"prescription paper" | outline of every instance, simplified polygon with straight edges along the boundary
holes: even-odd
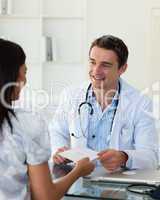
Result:
[[[76,162],[83,158],[88,157],[89,157],[90,160],[94,160],[98,157],[97,154],[98,152],[92,150],[87,148],[74,148],[67,150],[63,152],[60,152],[59,155],[68,159],[74,162]]]

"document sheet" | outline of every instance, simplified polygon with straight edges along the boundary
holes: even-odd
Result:
[[[74,162],[76,162],[83,158],[88,157],[89,157],[90,160],[94,160],[98,157],[97,154],[98,152],[92,150],[87,148],[74,148],[67,150],[63,152],[60,152],[59,155],[68,159]]]

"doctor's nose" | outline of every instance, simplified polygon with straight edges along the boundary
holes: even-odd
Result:
[[[94,73],[95,74],[101,74],[103,71],[101,66],[99,65],[95,65],[92,70]]]

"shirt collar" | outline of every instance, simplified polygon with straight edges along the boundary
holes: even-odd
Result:
[[[114,103],[115,103],[119,100],[120,90],[120,81],[118,81],[118,86],[115,94],[112,100],[111,105]],[[92,87],[91,87],[88,93],[88,100],[92,99],[96,99],[94,92]]]

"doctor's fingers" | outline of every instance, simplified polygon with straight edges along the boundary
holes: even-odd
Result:
[[[57,164],[60,164],[65,163],[66,159],[58,155],[54,155],[53,158],[53,162]]]
[[[106,165],[111,164],[116,162],[116,159],[112,157],[113,158],[107,158],[99,159],[102,164],[108,164]]]
[[[108,150],[102,150],[104,151],[100,151],[97,155],[100,157],[104,155]]]
[[[103,157],[108,158],[109,158],[115,155],[117,151],[113,149],[107,149],[109,150],[105,150],[98,153],[98,155],[102,160]]]
[[[111,153],[106,153],[104,154],[98,158],[101,162],[111,162],[116,159],[117,159],[117,156],[115,154]]]
[[[104,165],[104,167],[108,172],[112,173],[118,171],[116,170],[120,168],[116,166],[105,167]]]
[[[119,157],[115,156],[111,157],[106,159],[104,158],[99,161],[103,164],[101,165],[106,165],[108,167],[112,166],[110,167],[115,166],[120,166],[121,164],[121,159],[120,161]]]
[[[67,159],[66,159],[59,155],[60,152],[63,152],[69,149],[68,147],[64,146],[65,147],[58,148],[54,155],[53,156],[53,161],[57,164],[65,163]]]
[[[63,152],[69,149],[69,147],[64,146],[62,147],[57,149],[56,153]]]
[[[108,170],[110,171],[114,171],[118,169],[120,167],[120,163],[115,161],[113,162],[108,162],[110,163],[104,162],[102,163],[103,167]]]

